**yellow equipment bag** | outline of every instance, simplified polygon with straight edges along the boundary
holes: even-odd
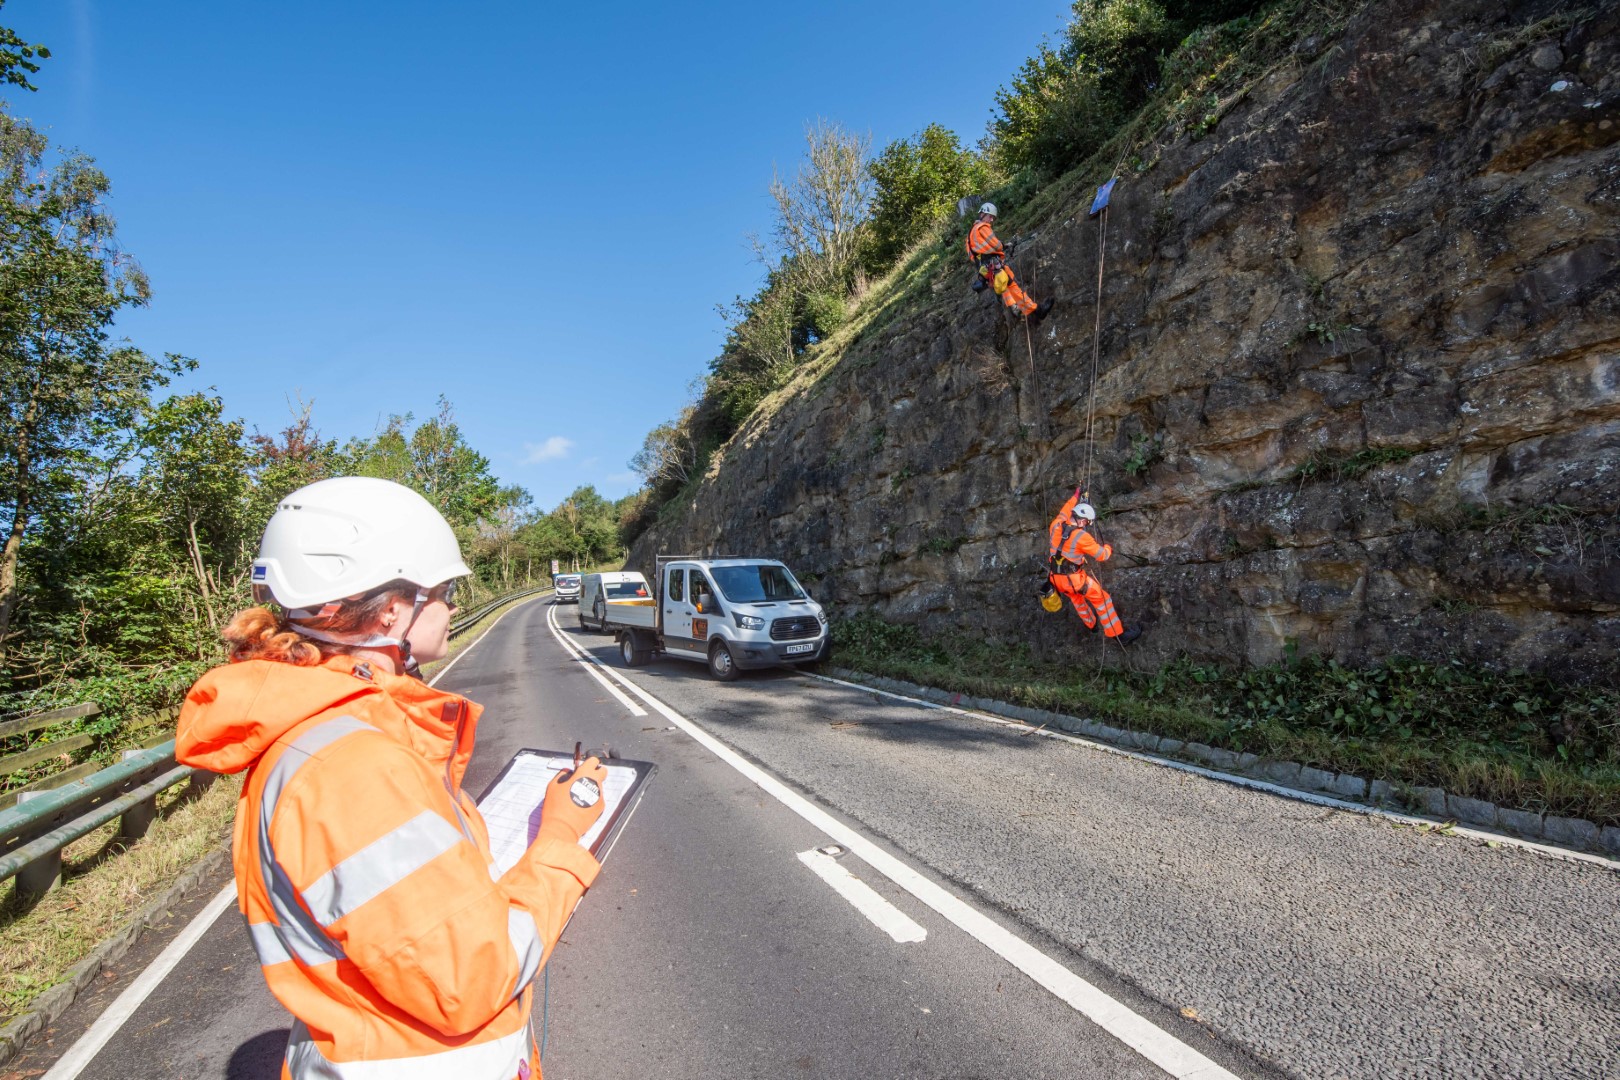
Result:
[[[1054,587],[1048,585],[1040,598],[1041,608],[1050,613],[1057,613],[1062,609],[1063,601],[1061,596]]]
[[[1010,281],[1010,275],[1006,269],[1002,269],[997,272],[992,280],[992,288],[997,296],[1002,295],[1006,290]]]

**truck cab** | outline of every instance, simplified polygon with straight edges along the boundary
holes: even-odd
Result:
[[[663,625],[664,653],[706,663],[716,679],[735,679],[739,672],[821,659],[827,647],[827,616],[785,565],[773,559],[686,559],[659,560],[659,612]]]

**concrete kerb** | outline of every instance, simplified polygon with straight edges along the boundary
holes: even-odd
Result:
[[[67,972],[62,981],[39,994],[23,1013],[0,1029],[0,1066],[7,1064],[23,1049],[28,1040],[61,1017],[80,994],[91,984],[104,968],[123,957],[146,929],[162,920],[176,903],[200,882],[229,862],[230,846],[228,841],[194,864],[171,883],[160,896],[144,907],[131,919]]]
[[[817,676],[935,705],[972,717],[1037,726],[1042,734],[1059,733],[1079,741],[1095,740],[1101,749],[1200,774],[1218,780],[1323,805],[1386,817],[1408,824],[1426,826],[1469,823],[1448,831],[1493,843],[1507,843],[1555,857],[1592,863],[1620,871],[1620,827],[1599,827],[1589,821],[1508,809],[1484,801],[1453,796],[1438,788],[1406,787],[1344,773],[1337,774],[1292,762],[1265,760],[1256,756],[1117,728],[1056,712],[973,697],[829,665]],[[1417,816],[1390,808],[1404,805],[1428,816]]]

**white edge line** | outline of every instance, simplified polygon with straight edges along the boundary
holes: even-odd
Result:
[[[628,697],[616,686],[601,675],[593,663],[585,665],[585,670],[628,710],[632,715],[644,717],[648,715],[646,711]],[[555,621],[555,608],[548,611],[547,622],[553,634],[577,662],[589,655],[588,651],[570,640]],[[593,655],[590,660],[596,661]]]
[[[151,993],[178,964],[236,898],[236,887],[233,881],[208,903],[142,973],[116,999],[45,1075],[44,1080],[74,1080],[115,1035]]]
[[[797,853],[797,858],[879,929],[885,932],[897,943],[922,942],[926,937],[926,930],[864,882],[857,878],[833,858],[813,849]]]
[[[1086,747],[1218,781],[1306,803],[1389,820],[1412,826],[1450,825],[1448,833],[1490,843],[1521,848],[1546,857],[1595,865],[1608,870],[1620,872],[1620,860],[1539,843],[1510,835],[1474,828],[1460,823],[1414,815],[1217,770],[1145,752],[1127,749],[1067,732],[1038,728],[1029,723],[989,713],[933,702],[880,688],[801,670],[800,674],[815,679],[903,701],[920,707],[952,713],[969,719]]]
[[[433,687],[458,663],[460,659],[472,651],[506,616],[519,607],[525,606],[531,601],[540,599],[550,593],[542,592],[530,598],[525,599],[509,607],[504,611],[470,644],[453,658],[427,682],[428,686]]]
[[[1178,1080],[1240,1080],[1235,1075],[1111,997],[826,812],[794,792],[592,654],[583,657],[797,815],[857,855],[870,866],[1034,980],[1105,1031]]]
[[[116,1034],[152,992],[196,944],[237,896],[236,884],[233,880],[203,908],[186,927],[118,997],[45,1075],[44,1080],[74,1080]],[[433,686],[464,656],[471,652],[505,616],[528,601],[508,607],[480,636],[454,657],[427,685]]]

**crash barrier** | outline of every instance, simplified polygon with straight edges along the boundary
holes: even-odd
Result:
[[[448,635],[453,638],[469,629],[491,612],[503,605],[517,599],[536,594],[552,591],[552,586],[548,585],[517,591],[491,600],[453,622]]]
[[[119,838],[130,840],[143,836],[156,816],[158,795],[182,783],[190,783],[190,794],[200,794],[215,778],[215,774],[177,764],[172,734],[154,745],[124,751],[123,760],[107,768],[94,761],[74,765],[0,795],[0,883],[15,876],[18,891],[41,896],[62,881],[62,848],[119,817]],[[81,732],[39,744],[0,759],[0,780],[95,745],[95,735]],[[0,740],[99,715],[102,709],[94,702],[0,721]],[[451,624],[451,637],[468,630],[492,611],[514,600],[551,590],[548,586],[521,590],[493,599]],[[173,720],[172,710],[158,720]]]
[[[120,763],[104,768],[90,761],[40,779],[0,798],[0,883],[15,876],[18,892],[38,896],[49,891],[62,881],[62,848],[119,817],[119,837],[129,841],[143,836],[156,816],[158,795],[180,783],[189,783],[193,793],[200,793],[215,779],[214,774],[180,765],[175,760],[175,742],[172,736],[155,746],[126,750]],[[80,732],[0,759],[0,778],[92,745],[95,736]],[[0,739],[44,728],[63,722],[100,715],[100,706],[92,703],[0,722]]]

